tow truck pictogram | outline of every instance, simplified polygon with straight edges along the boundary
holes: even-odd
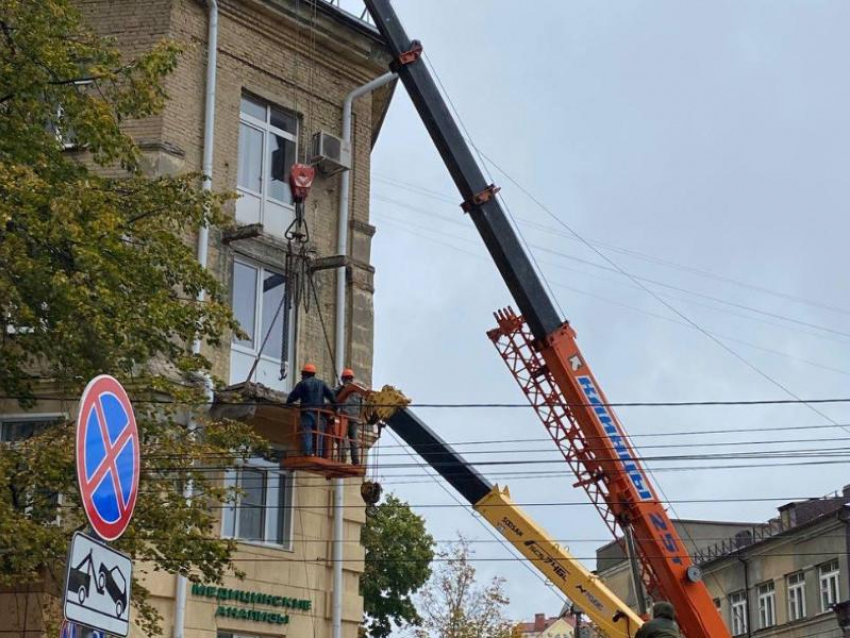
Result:
[[[91,549],[80,563],[70,569],[68,585],[68,592],[76,592],[79,604],[83,605],[87,598],[91,598],[91,586],[93,582],[96,592],[101,595],[105,594],[109,596],[115,605],[115,617],[120,618],[127,605],[127,595],[126,578],[117,566],[109,568],[102,562],[96,572]]]

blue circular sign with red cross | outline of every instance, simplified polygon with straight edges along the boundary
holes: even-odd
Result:
[[[84,510],[95,533],[104,540],[111,541],[120,537],[126,529],[132,516],[138,493],[140,465],[140,441],[132,406],[125,390],[117,380],[107,375],[100,375],[89,382],[81,398],[76,431],[76,456],[77,476]]]

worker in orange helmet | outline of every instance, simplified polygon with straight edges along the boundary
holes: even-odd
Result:
[[[363,396],[358,392],[350,392],[338,406],[339,412],[347,417],[348,423],[347,438],[351,456],[352,465],[360,465],[360,448],[359,443],[360,429],[362,422]],[[346,387],[354,383],[354,371],[346,367],[341,374],[341,385],[334,389],[338,398]]]
[[[335,395],[325,382],[316,376],[317,370],[315,364],[307,363],[302,367],[301,379],[290,392],[286,400],[286,404],[293,404],[297,402],[300,404],[300,421],[302,441],[302,450],[305,456],[314,456],[313,437],[318,432],[315,455],[319,457],[323,457],[323,435],[326,427],[325,420],[318,410],[324,406],[326,401],[332,405],[335,401]]]

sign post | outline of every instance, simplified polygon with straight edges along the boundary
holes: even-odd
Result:
[[[138,494],[140,466],[140,440],[133,409],[126,391],[116,379],[107,375],[101,375],[91,380],[82,394],[76,428],[76,461],[77,479],[84,511],[94,533],[94,537],[78,532],[73,535],[67,561],[63,609],[66,620],[60,638],[83,638],[74,622],[95,631],[86,632],[89,638],[104,634],[126,637],[129,631],[130,588],[132,579],[132,561],[130,557],[113,549],[102,541],[115,541],[124,533],[132,517]]]

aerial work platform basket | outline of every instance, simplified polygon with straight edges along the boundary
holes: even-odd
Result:
[[[367,436],[368,425],[360,421],[352,430],[349,417],[329,409],[309,410],[309,417],[305,420],[298,416],[294,430],[290,437],[292,451],[286,453],[280,464],[286,469],[319,473],[329,478],[348,477],[362,477],[366,474],[365,456],[375,436]],[[353,462],[359,456],[357,465]],[[312,420],[312,426],[306,422]]]
[[[378,438],[380,430],[377,424],[390,416],[399,406],[406,405],[409,401],[402,393],[390,386],[385,386],[379,391],[374,391],[353,383],[347,385],[336,398],[336,406],[292,410],[293,417],[290,422],[290,432],[287,437],[289,450],[280,463],[286,469],[316,473],[328,478],[351,477],[363,477],[366,473],[366,461],[369,450]],[[339,410],[353,394],[361,395],[363,402],[359,417],[350,416]]]

